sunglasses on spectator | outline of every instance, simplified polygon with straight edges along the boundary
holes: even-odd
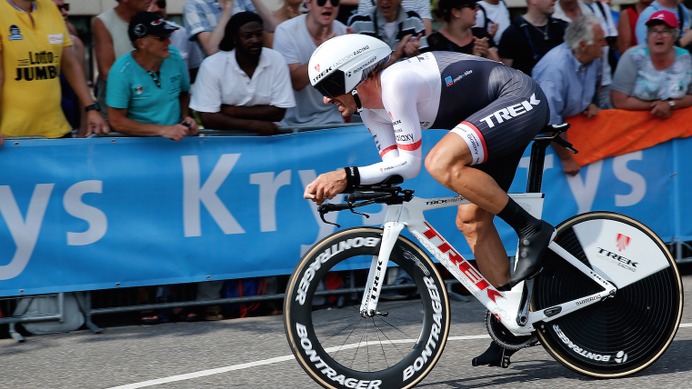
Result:
[[[476,4],[464,4],[459,7],[459,9],[467,8],[475,10],[478,10],[479,8],[480,7]]]
[[[63,4],[57,5],[58,9],[68,11],[69,13],[70,9],[70,5],[69,3],[65,3]]]
[[[316,0],[316,2],[319,7],[324,7],[327,1],[328,0]],[[335,7],[339,6],[340,0],[329,0],[332,6]]]
[[[666,28],[661,30],[656,30],[652,29],[648,30],[648,33],[652,35],[660,35],[666,37],[672,36],[673,32],[673,29]]]
[[[166,5],[166,0],[157,0],[155,3],[158,8],[165,9],[167,4]]]

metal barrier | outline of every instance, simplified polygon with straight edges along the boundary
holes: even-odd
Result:
[[[138,304],[130,300],[122,301],[112,301],[108,304],[94,304],[98,299],[99,290],[80,294],[80,311],[84,314],[87,327],[96,333],[101,330],[91,321],[94,316],[152,309],[167,309],[171,308],[231,304],[283,299],[283,294],[275,293],[266,295],[220,298],[212,300],[198,301],[193,298],[186,298],[179,301],[172,301]],[[22,311],[20,305],[23,301],[29,301],[37,295],[0,299],[0,308],[7,317],[0,317],[0,325],[10,324],[11,330],[11,335],[21,341],[21,336],[17,336],[14,325],[18,323],[28,323],[46,321],[60,321],[65,320],[64,303],[64,294],[58,293],[49,296],[57,296],[59,308],[56,312],[28,317]],[[682,236],[680,240],[669,242],[667,245],[679,263],[692,262],[692,247],[689,240],[689,236]],[[323,129],[321,126],[280,127],[280,133],[291,133]],[[255,135],[248,133],[208,130],[202,130],[200,136]],[[127,135],[114,133],[103,137],[126,137]],[[342,127],[357,126],[361,123],[353,123],[333,127]],[[114,293],[128,293],[121,289],[113,289]],[[5,147],[10,146],[15,138],[8,138],[8,143]],[[323,292],[329,294],[337,293],[338,291]],[[680,193],[685,193],[684,189],[680,189]]]

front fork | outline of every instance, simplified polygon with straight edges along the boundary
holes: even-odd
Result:
[[[373,257],[368,275],[365,291],[361,302],[360,313],[362,317],[372,317],[376,315],[387,315],[377,311],[377,306],[382,288],[386,282],[385,277],[388,265],[389,259],[400,233],[404,227],[404,223],[394,222],[385,222],[384,229],[378,256]]]

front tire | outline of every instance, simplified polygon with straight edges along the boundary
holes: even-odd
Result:
[[[368,269],[372,260],[377,257],[382,236],[382,229],[360,227],[342,231],[328,237],[311,248],[303,257],[290,278],[285,295],[284,309],[285,329],[290,347],[301,367],[319,384],[328,388],[376,387],[397,389],[413,387],[431,371],[441,355],[448,335],[450,323],[450,309],[445,286],[436,268],[427,255],[408,239],[399,236],[389,260],[407,273],[413,281],[406,300],[386,300],[386,291],[382,292],[377,308],[382,313],[371,317],[362,317],[359,310]],[[346,281],[345,293],[334,299],[336,307],[315,306],[317,301],[329,303],[318,290],[320,284],[335,273]],[[397,268],[389,267],[388,272]]]

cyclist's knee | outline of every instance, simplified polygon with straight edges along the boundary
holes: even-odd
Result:
[[[472,163],[468,148],[463,141],[459,139],[457,135],[453,134],[449,134],[435,145],[425,158],[424,163],[426,169],[433,178],[445,185],[457,181],[462,174],[464,169]]]
[[[494,227],[492,214],[474,205],[468,205],[466,206],[460,206],[457,213],[456,222],[457,227],[466,237],[481,237],[493,231]]]
[[[429,174],[436,180],[444,185],[449,187],[449,183],[457,182],[461,176],[465,167],[465,165],[459,161],[449,159],[448,157],[445,157],[438,153],[429,153],[425,159],[425,167]]]

